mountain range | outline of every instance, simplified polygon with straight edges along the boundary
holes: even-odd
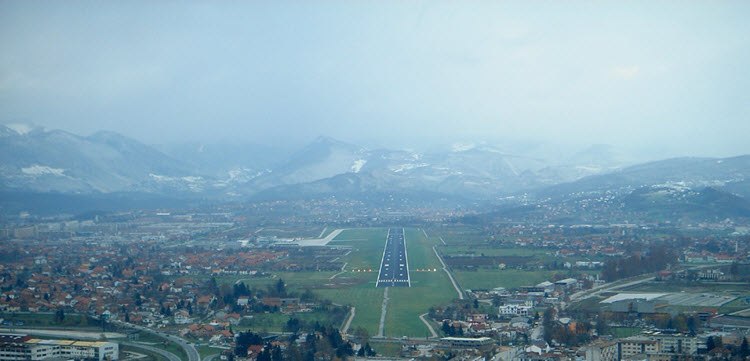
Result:
[[[0,191],[7,196],[20,194],[95,195],[135,193],[166,197],[221,200],[254,199],[303,199],[333,196],[360,198],[375,194],[391,194],[422,199],[439,198],[491,201],[502,199],[533,199],[538,201],[599,196],[607,192],[627,195],[643,187],[676,186],[699,191],[707,187],[743,199],[750,198],[750,156],[727,158],[676,158],[644,163],[609,145],[594,145],[569,155],[525,149],[520,151],[499,145],[483,143],[458,143],[428,152],[400,149],[368,148],[327,137],[319,137],[296,151],[241,143],[202,144],[198,143],[153,147],[116,133],[103,131],[87,136],[81,136],[62,130],[52,130],[25,125],[0,125]]]

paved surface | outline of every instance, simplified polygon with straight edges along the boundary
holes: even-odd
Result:
[[[200,356],[198,352],[192,344],[185,340],[177,336],[171,335],[160,331],[156,331],[148,328],[119,321],[114,321],[112,322],[122,326],[131,328],[156,335],[164,338],[181,346],[185,352],[188,356],[188,361],[201,361]]]
[[[351,312],[349,317],[345,324],[345,325],[342,330],[343,333],[347,333],[355,316],[356,312],[356,308],[352,306],[351,308]]]
[[[14,327],[12,328],[0,328],[0,332],[20,333],[39,336],[60,337],[64,338],[66,337],[78,339],[99,340],[104,338],[109,339],[124,338],[128,337],[125,334],[113,332],[104,332],[106,333],[99,332],[75,330],[51,329],[35,329]]]
[[[211,361],[215,358],[219,356],[219,354],[211,354],[213,355],[209,355],[204,358],[203,361]]]
[[[442,265],[442,269],[445,271],[449,278],[454,288],[458,294],[459,299],[463,300],[464,299],[464,295],[461,291],[457,284],[452,275],[448,270],[446,265],[443,260],[440,256],[435,246],[433,246],[433,250]]]
[[[292,243],[296,243],[300,246],[322,246],[326,245],[342,232],[345,229],[336,229],[324,238],[316,239],[303,239],[297,240]]]
[[[404,228],[390,228],[387,236],[377,282],[376,287],[410,287],[410,281],[408,267],[408,257],[406,251]]]
[[[120,344],[128,346],[142,349],[150,351],[161,355],[165,357],[171,361],[181,361],[181,359],[176,355],[168,351],[151,346],[133,342],[120,342]]]
[[[383,301],[382,303],[381,312],[381,316],[379,324],[379,328],[378,335],[375,337],[380,337],[380,338],[384,337],[384,327],[386,315],[388,301],[389,299],[388,294],[389,288],[386,287],[384,291]]]
[[[425,313],[419,316],[419,317],[422,321],[428,328],[432,335],[431,337],[434,338],[438,338],[439,336],[436,332],[432,326],[425,318],[426,315],[428,315],[428,313]]]

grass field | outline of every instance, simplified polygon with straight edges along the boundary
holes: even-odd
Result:
[[[288,285],[289,289],[298,291],[310,288],[310,289],[319,287],[327,282],[337,272],[329,271],[311,271],[307,272],[277,272],[271,277],[253,277],[249,278],[245,277],[236,277],[233,281],[240,281],[245,283],[248,288],[257,287],[262,288],[277,282],[281,278]]]
[[[37,312],[33,313],[0,313],[0,317],[15,325],[29,327],[29,326],[58,327],[99,327],[99,321],[85,315],[73,314],[66,314],[62,322],[56,322],[54,313],[46,313]]]
[[[623,338],[633,336],[638,334],[642,332],[643,328],[633,327],[618,327],[616,328],[612,328],[611,331],[613,337],[616,338]]]
[[[492,289],[497,287],[512,288],[516,288],[522,286],[532,286],[551,279],[556,271],[543,270],[527,271],[523,270],[511,269],[499,270],[489,270],[467,271],[457,270],[453,272],[461,286],[466,289]]]
[[[436,244],[434,240],[431,240],[426,237],[421,229],[406,229],[405,234],[409,270],[429,268],[440,268],[442,267],[439,261],[435,255],[432,247]]]
[[[403,288],[399,287],[393,288],[389,291],[390,300],[386,316],[385,331],[385,336],[403,336],[424,337],[429,334],[429,330],[419,318],[421,314],[428,312],[430,307],[447,303],[456,297],[456,293],[451,284],[445,272],[411,272],[412,283],[410,288]]]
[[[483,254],[487,256],[524,256],[522,257],[531,256],[540,257],[548,255],[550,251],[522,248],[504,248],[476,247],[471,247],[460,245],[462,246],[444,246],[441,250],[446,255],[478,255]]]
[[[244,319],[237,328],[237,330],[247,330],[273,332],[283,332],[286,324],[292,317],[291,315],[279,313],[267,313],[255,315],[252,319]],[[314,311],[316,312],[304,313],[298,313],[292,316],[302,321],[309,323],[317,321],[323,324],[327,323],[329,320],[329,316],[327,312],[321,311]],[[334,325],[332,326],[339,327],[339,325]]]
[[[468,227],[463,228],[457,227],[453,227],[449,230],[444,228],[435,228],[427,229],[426,232],[432,237],[438,239],[441,237],[447,245],[456,245],[479,246],[487,244],[487,233]]]
[[[352,329],[360,326],[365,328],[370,335],[377,335],[381,311],[383,292],[383,288],[375,288],[375,281],[369,283],[365,283],[352,287],[340,289],[320,289],[313,291],[323,298],[330,299],[335,303],[347,305],[353,305],[356,309],[356,314],[351,325]]]
[[[353,247],[352,251],[344,261],[348,262],[346,268],[348,270],[365,269],[377,271],[381,262],[384,245],[388,230],[384,228],[373,228],[371,229],[348,229],[341,232],[329,245],[336,245]],[[377,277],[376,273],[373,279]]]

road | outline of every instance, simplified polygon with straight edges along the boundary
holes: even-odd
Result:
[[[447,267],[442,258],[437,251],[436,246],[433,246],[433,250],[436,256],[439,260],[441,262],[443,271],[447,274],[454,288],[458,294],[459,299],[463,300],[464,299],[464,295],[462,291],[461,291],[452,275],[447,268]]]
[[[432,326],[425,318],[426,315],[428,315],[428,313],[425,313],[419,316],[419,317],[422,321],[428,328],[432,335],[431,338],[438,338],[439,336],[436,332]]]
[[[182,347],[188,357],[188,361],[201,361],[200,356],[198,352],[192,344],[185,340],[177,336],[172,335],[162,332],[153,330],[146,327],[131,324],[120,321],[112,321],[112,323],[122,326],[153,334],[166,339],[177,344]]]
[[[355,316],[356,312],[356,308],[352,306],[351,309],[350,315],[346,322],[344,327],[342,328],[342,332],[346,334],[348,331]]]
[[[211,361],[218,356],[220,355],[218,354],[211,354],[213,355],[209,355],[204,358],[203,361]]]
[[[379,331],[377,337],[381,338],[384,337],[384,327],[386,315],[388,301],[389,299],[388,294],[389,288],[385,287],[381,311],[381,316],[379,324]]]
[[[384,248],[383,255],[377,281],[376,287],[410,287],[410,280],[408,266],[408,257],[406,249],[405,235],[403,228],[393,228],[389,229]]]
[[[151,346],[139,343],[129,342],[119,342],[120,344],[128,346],[142,349],[147,350],[151,352],[156,353],[165,357],[171,361],[181,361],[181,359],[176,355],[168,351]]]
[[[93,340],[125,338],[128,336],[122,333],[108,332],[103,333],[98,331],[86,331],[78,329],[64,329],[54,328],[44,329],[40,328],[31,329],[25,328],[14,327],[10,328],[0,328],[0,332],[22,333],[32,335],[52,337],[65,338],[86,339]]]

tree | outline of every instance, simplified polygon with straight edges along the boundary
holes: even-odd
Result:
[[[273,347],[271,351],[271,361],[283,361],[283,359],[282,352],[280,346],[277,345]]]
[[[289,319],[284,327],[285,332],[290,332],[295,333],[299,331],[301,327],[299,319],[293,317]]]
[[[450,326],[451,326],[447,320],[444,320],[441,326],[441,328],[442,332],[446,335],[450,335]]]
[[[743,359],[748,357],[749,355],[750,357],[750,346],[749,348],[747,337],[743,337],[743,340],[740,347],[739,353],[740,355]]]
[[[65,316],[64,310],[61,308],[57,310],[55,314],[55,321],[60,324],[64,322]]]
[[[369,343],[366,343],[365,346],[365,350],[366,356],[371,356],[369,357],[376,356],[376,351],[370,347]]]
[[[709,351],[713,350],[714,348],[718,348],[722,347],[722,341],[720,337],[713,336],[708,338],[706,344],[708,352]]]
[[[369,342],[369,340],[370,336],[368,330],[361,326],[358,326],[358,327],[354,329],[353,335],[359,339],[360,343],[361,344],[365,344]]]
[[[281,297],[284,297],[286,294],[286,290],[284,281],[280,278],[276,283],[275,286],[275,290],[277,295]]]

